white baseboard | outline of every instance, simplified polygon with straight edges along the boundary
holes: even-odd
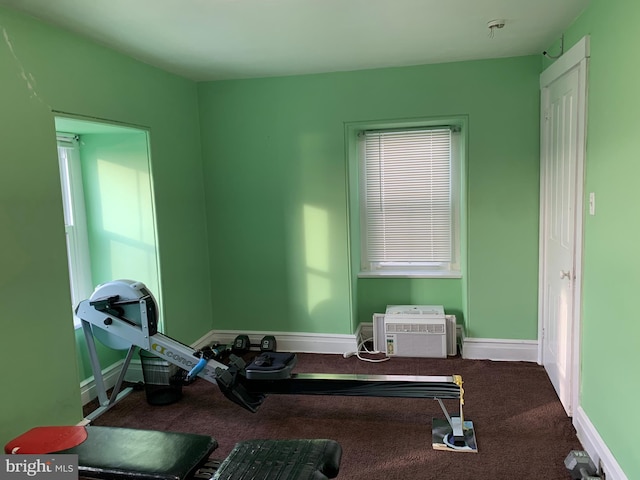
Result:
[[[605,443],[581,406],[579,406],[573,418],[573,423],[582,446],[586,450],[596,466],[599,466],[599,471],[600,475],[604,471],[607,480],[628,480],[626,475]]]
[[[215,341],[224,344],[231,344],[237,335],[241,334],[245,334],[249,336],[251,343],[258,344],[263,336],[268,335],[272,335],[276,337],[277,345],[277,350],[302,353],[337,354],[341,354],[348,352],[355,351],[357,347],[357,335],[327,334],[299,333],[254,331],[245,331],[213,330],[206,335],[201,340],[206,340],[205,344]]]
[[[462,348],[463,358],[470,359],[485,359],[501,361],[522,361],[537,362],[538,348],[538,341],[527,340],[489,339],[465,337],[464,326],[457,325],[457,335],[459,344],[462,344]],[[356,339],[364,339],[373,337],[373,323],[361,322],[356,331]]]
[[[107,390],[111,389],[115,384],[120,374],[124,359],[114,363],[102,370],[104,383]],[[82,406],[97,398],[94,375],[80,382]],[[136,383],[143,380],[141,364],[139,360],[131,360],[124,379],[128,382]]]
[[[499,361],[518,361],[537,362],[538,356],[538,344],[537,340],[488,339],[482,338],[465,337],[463,340],[462,357],[466,359],[485,359]]]
[[[217,340],[214,335],[214,331],[210,331],[191,344],[191,347],[197,350],[202,348],[205,346],[210,345],[215,341]]]

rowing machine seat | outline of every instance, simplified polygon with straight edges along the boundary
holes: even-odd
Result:
[[[297,362],[297,358],[294,353],[282,352],[264,352],[256,357],[244,368],[244,375],[247,379],[266,380],[281,380],[291,377],[291,373]]]

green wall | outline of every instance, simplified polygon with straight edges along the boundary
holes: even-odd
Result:
[[[539,187],[539,89],[540,57],[529,57],[291,77],[211,82],[199,84],[207,217],[209,225],[213,305],[216,328],[351,334],[359,321],[371,321],[371,314],[389,303],[443,303],[447,311],[463,316],[469,337],[533,339],[537,338],[538,211]],[[462,280],[363,279],[355,282],[350,266],[347,172],[345,123],[459,115],[468,116],[467,175],[467,267]]]
[[[4,226],[0,231],[0,330],[0,346],[7,364],[1,375],[3,393],[0,399],[0,444],[36,425],[74,423],[82,419],[74,329],[69,309],[69,291],[53,110],[142,126],[149,128],[162,281],[163,315],[167,333],[186,343],[194,341],[212,328],[211,306],[199,130],[197,88],[193,82],[171,75],[22,15],[0,8],[0,102],[0,220]]]
[[[626,474],[629,479],[640,478],[640,466],[633,415],[633,401],[640,396],[640,386],[633,371],[640,351],[640,325],[636,300],[640,286],[640,257],[637,252],[640,241],[640,216],[636,213],[640,198],[640,191],[637,186],[640,175],[640,139],[638,135],[640,103],[640,65],[637,61],[637,47],[640,37],[637,26],[640,21],[640,3],[633,0],[613,0],[605,2],[594,2],[565,35],[568,48],[586,34],[590,34],[591,56],[589,67],[588,118],[585,205],[590,191],[596,194],[595,216],[586,215],[584,225],[584,258],[581,384],[580,404]]]
[[[384,313],[387,305],[427,305],[440,304],[445,305],[447,314],[455,314],[459,324],[463,324],[465,309],[463,303],[463,281],[459,279],[376,279],[364,278],[358,280],[357,295],[358,302],[357,309],[359,316],[356,322],[372,322],[372,313]]]
[[[85,191],[93,285],[97,285],[115,279],[134,279],[144,282],[151,292],[161,292],[157,264],[157,249],[149,158],[146,133],[138,131],[124,134],[85,134],[80,137],[80,149],[83,171],[83,182],[87,187]]]

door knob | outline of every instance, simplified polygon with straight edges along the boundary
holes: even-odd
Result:
[[[570,279],[571,277],[570,271],[565,271],[561,270],[560,273],[560,279],[566,279],[564,278]]]

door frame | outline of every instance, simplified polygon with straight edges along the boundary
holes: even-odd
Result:
[[[547,149],[546,138],[543,134],[545,128],[545,114],[543,110],[546,104],[548,92],[547,87],[565,74],[575,69],[579,69],[578,112],[576,155],[576,176],[574,240],[572,267],[574,284],[573,288],[572,311],[569,328],[570,354],[569,377],[570,405],[563,405],[569,416],[573,416],[579,405],[581,342],[582,312],[582,290],[584,197],[587,113],[587,71],[590,54],[590,36],[585,36],[540,75],[541,104],[540,133],[540,219],[539,242],[538,341],[538,363],[543,366],[544,336],[544,318],[545,290],[544,286],[546,246],[545,242],[546,208],[546,193],[545,189],[548,173],[545,168],[545,153]]]

